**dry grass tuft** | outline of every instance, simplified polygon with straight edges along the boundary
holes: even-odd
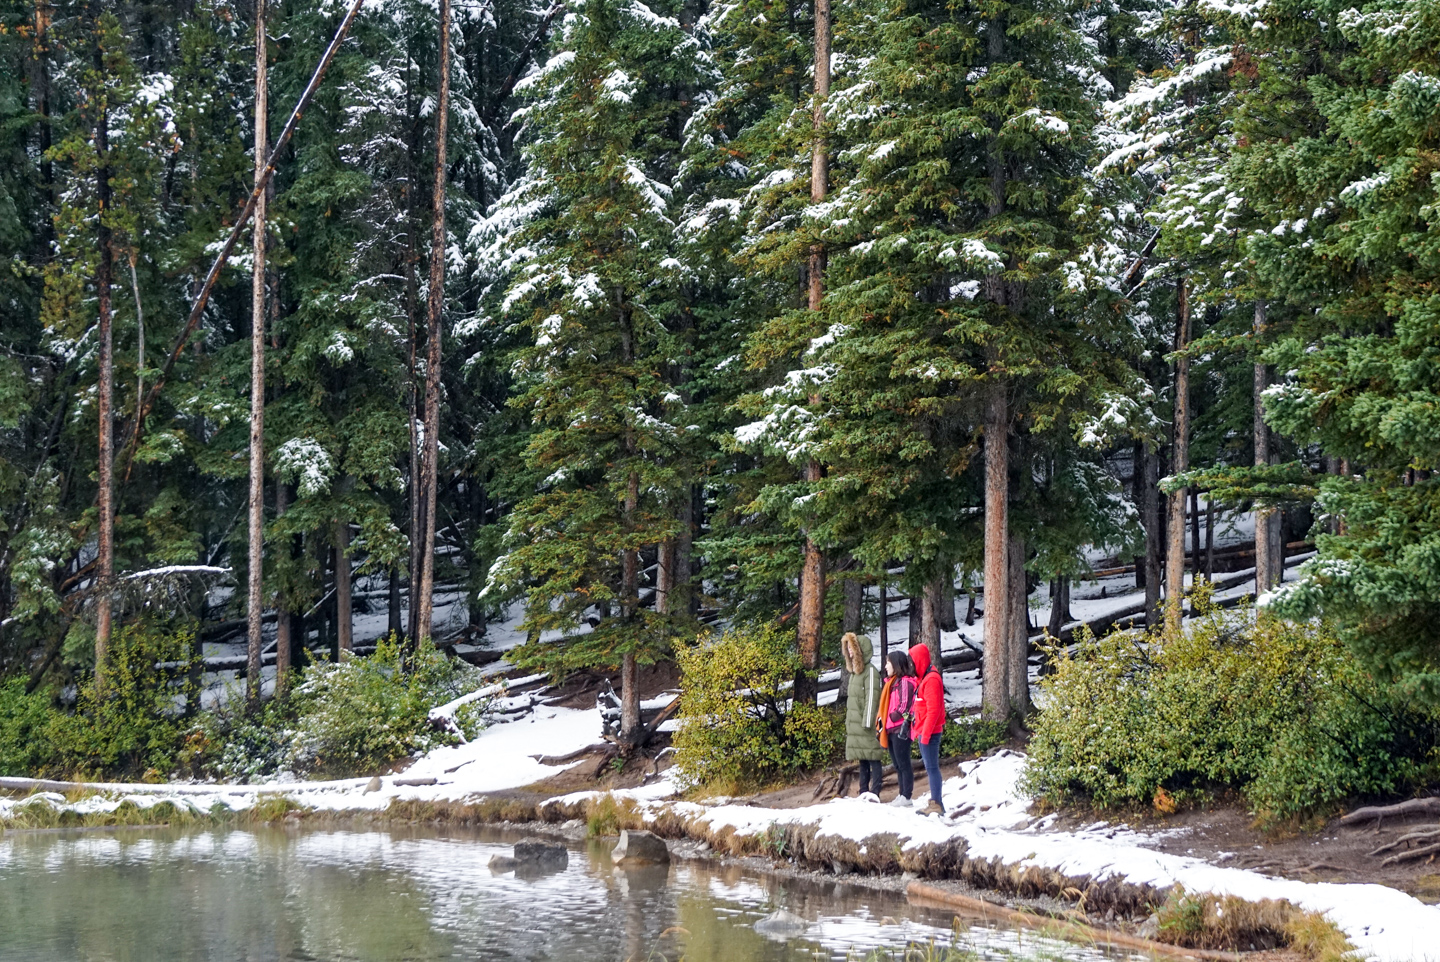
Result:
[[[1354,949],[1334,923],[1318,913],[1302,911],[1289,901],[1268,899],[1252,902],[1233,896],[1221,896],[1209,893],[1189,894],[1177,886],[1157,912],[1159,923],[1158,941],[1190,948],[1249,951],[1290,948],[1311,962],[1352,962]]]

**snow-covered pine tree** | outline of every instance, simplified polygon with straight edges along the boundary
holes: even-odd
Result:
[[[500,309],[531,336],[516,358],[517,406],[534,420],[524,461],[543,481],[513,508],[503,556],[491,571],[491,590],[524,589],[527,601],[526,625],[537,642],[560,637],[560,646],[534,645],[520,657],[565,667],[621,664],[621,741],[632,745],[640,736],[637,666],[658,656],[666,639],[641,598],[641,550],[676,537],[677,519],[663,506],[690,482],[674,456],[687,431],[685,404],[663,375],[677,342],[669,325],[676,306],[672,185],[680,159],[679,133],[690,109],[683,92],[695,90],[705,78],[698,45],[669,11],[634,0],[584,0],[566,14],[548,62],[524,81],[522,92],[534,100],[515,114],[524,124],[526,172],[478,232],[483,260],[511,278]]]
[[[1288,376],[1266,393],[1267,416],[1278,429],[1349,467],[1348,473],[1321,479],[1320,507],[1343,525],[1313,531],[1319,555],[1305,566],[1300,583],[1276,590],[1272,610],[1295,618],[1323,614],[1342,627],[1356,652],[1382,676],[1433,702],[1440,697],[1440,650],[1435,643],[1440,593],[1436,588],[1440,471],[1440,384],[1433,361],[1440,324],[1432,291],[1440,277],[1440,203],[1433,159],[1440,146],[1440,80],[1433,53],[1440,45],[1440,9],[1416,0],[1356,9],[1347,4],[1303,4],[1287,1],[1268,4],[1250,41],[1251,66],[1230,174],[1232,189],[1247,195],[1263,224],[1247,233],[1246,249],[1281,332],[1265,357]]]

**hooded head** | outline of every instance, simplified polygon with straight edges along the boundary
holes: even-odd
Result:
[[[843,658],[847,671],[851,674],[861,674],[871,663],[873,649],[870,639],[865,635],[858,635],[852,632],[847,632],[841,640]]]
[[[915,645],[909,649],[909,655],[915,667],[916,677],[923,677],[931,666],[932,660],[930,649],[925,643]]]

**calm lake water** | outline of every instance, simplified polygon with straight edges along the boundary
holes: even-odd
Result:
[[[616,870],[602,841],[572,848],[567,870],[531,880],[490,873],[487,862],[520,836],[490,831],[289,831],[277,828],[241,831],[11,832],[0,837],[0,959],[33,962],[269,962],[273,960],[384,962],[448,960],[635,960],[639,962],[860,959],[888,950],[898,960],[909,943],[963,946],[985,959],[1100,961],[1108,956],[1027,933],[957,922],[947,914],[908,906],[902,897],[847,887],[777,880],[722,867],[685,863],[645,870]],[[787,941],[770,940],[753,930],[752,923],[781,907],[811,922],[803,936]]]

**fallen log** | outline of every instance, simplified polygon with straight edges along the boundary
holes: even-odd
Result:
[[[558,766],[570,764],[579,760],[592,753],[609,751],[611,746],[605,743],[597,743],[565,754],[556,756],[548,755],[530,755],[531,758],[546,766]]]
[[[1341,825],[1357,825],[1392,817],[1405,817],[1415,815],[1433,815],[1440,814],[1440,796],[1413,799],[1387,806],[1373,806],[1360,808],[1344,816],[1339,820]]]

